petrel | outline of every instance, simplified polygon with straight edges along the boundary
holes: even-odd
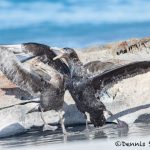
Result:
[[[48,125],[45,120],[43,116],[43,112],[45,111],[52,110],[59,112],[60,119],[62,128],[64,134],[66,134],[66,132],[64,124],[64,120],[62,117],[62,109],[64,101],[65,85],[65,80],[63,74],[64,73],[68,74],[67,73],[68,70],[66,70],[67,66],[61,61],[55,62],[50,67],[50,61],[48,62],[49,64],[45,64],[40,61],[40,67],[39,65],[35,68],[28,68],[18,60],[14,53],[21,53],[16,49],[10,49],[11,46],[0,46],[0,69],[9,80],[10,80],[19,87],[24,90],[29,92],[31,95],[35,96],[39,96],[40,98],[39,110],[41,111],[41,117],[44,122],[44,126],[43,130],[48,130],[46,129],[54,130],[57,128],[56,127]],[[44,53],[47,57],[48,55],[49,60],[52,60],[56,55],[50,55],[55,53],[49,48],[48,48],[46,53],[44,48]],[[33,54],[37,53],[41,50],[35,48],[32,43],[28,44],[33,46],[33,48],[29,48],[29,50],[31,50]],[[22,48],[20,51],[24,50],[25,49],[26,50],[27,48]],[[60,66],[58,65],[61,64]]]
[[[80,60],[77,54],[74,49],[68,48],[64,48],[60,50],[60,54],[54,58],[54,60],[64,58],[67,63],[70,69],[70,79],[67,85],[67,87],[73,98],[75,102],[77,107],[83,114],[87,115],[87,113],[89,114],[91,123],[93,123],[95,127],[103,126],[106,122],[106,119],[104,115],[105,112],[108,112],[108,114],[113,115],[108,111],[105,106],[100,100],[102,93],[104,92],[114,84],[123,79],[150,71],[150,61],[148,61],[136,62],[121,66],[116,67],[95,75],[91,75],[89,74],[87,69]],[[119,124],[125,124],[119,120],[118,121]]]

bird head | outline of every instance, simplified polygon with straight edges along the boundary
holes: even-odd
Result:
[[[61,48],[57,54],[57,56],[52,59],[54,60],[63,58],[67,61],[70,60],[79,61],[78,55],[77,54],[74,49],[70,48],[62,48],[62,50]]]

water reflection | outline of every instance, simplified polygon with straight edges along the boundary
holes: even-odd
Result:
[[[14,137],[4,138],[0,140],[0,145],[4,147],[17,147],[31,145],[41,145],[46,143],[48,144],[68,142],[77,141],[88,140],[103,139],[110,138],[123,137],[128,135],[128,129],[126,128],[116,128],[118,127],[114,124],[109,124],[105,126],[100,128],[95,128],[91,125],[89,126],[89,130],[87,130],[86,131],[85,126],[68,127],[67,129],[68,133],[67,137],[63,137],[65,136],[62,134],[61,128],[60,128],[54,132],[50,131],[46,131],[44,132],[43,133],[42,128],[32,128],[31,130],[24,134],[20,135]]]
[[[0,140],[0,145],[3,147],[17,147],[38,145],[53,144],[66,142],[69,143],[75,141],[94,141],[100,139],[98,140],[105,139],[111,139],[123,137],[130,137],[139,136],[137,137],[143,136],[150,135],[150,124],[138,123],[134,123],[136,124],[131,124],[128,129],[126,128],[118,128],[115,124],[111,125],[113,124],[104,125],[106,126],[99,128],[94,128],[91,124],[88,131],[87,129],[86,131],[85,126],[67,127],[68,134],[67,137],[64,137],[60,128],[54,132],[50,131],[48,131],[42,132],[42,128],[31,128],[33,129],[24,134],[20,135],[14,137],[4,138]]]

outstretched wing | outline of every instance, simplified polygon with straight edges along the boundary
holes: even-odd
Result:
[[[127,78],[135,76],[139,74],[143,74],[149,71],[150,71],[150,61],[142,61],[140,62],[136,62],[132,63],[122,66],[112,69],[96,76],[92,78],[91,77],[89,84],[96,90],[94,91],[98,90],[102,91],[104,89],[106,90],[115,84],[119,81],[120,81]]]
[[[50,47],[46,45],[38,43],[22,43],[24,44],[12,45],[2,45],[2,47],[4,47],[16,54],[24,53],[29,54],[30,54],[31,59],[33,55],[34,56],[39,56],[39,58],[42,62],[47,63],[52,66],[52,67],[60,72],[60,73],[65,74],[69,74],[69,69],[66,64],[62,61],[58,59],[59,60],[53,61],[54,56],[55,58],[56,56],[56,55],[53,49]]]
[[[15,84],[21,88],[27,91],[32,94],[33,94],[41,90],[41,88],[45,82],[42,78],[42,77],[35,73],[31,71],[26,68],[19,62],[14,54],[6,48],[5,47],[1,47],[0,50],[0,69],[5,75],[5,76]]]
[[[102,73],[113,68],[118,66],[118,65],[112,62],[106,62],[96,61],[92,61],[84,65],[84,67],[88,72],[89,73],[91,74]]]

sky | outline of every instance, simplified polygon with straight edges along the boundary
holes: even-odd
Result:
[[[29,41],[33,39],[33,41],[42,42],[49,44],[64,46],[66,44],[70,46],[83,47],[91,44],[98,43],[103,43],[121,39],[126,39],[135,36],[139,37],[146,36],[150,35],[148,28],[150,24],[150,1],[148,0],[28,0],[24,1],[18,0],[1,0],[0,5],[0,34],[5,36],[0,39],[0,43],[11,43],[24,42]],[[116,36],[114,32],[114,31],[116,31]]]

